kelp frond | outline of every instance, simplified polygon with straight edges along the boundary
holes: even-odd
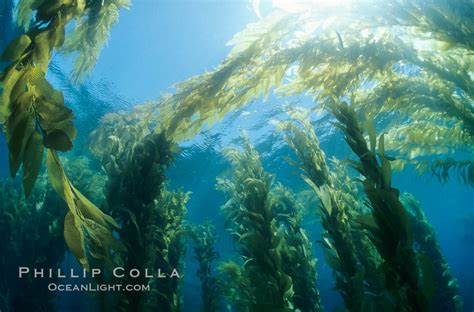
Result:
[[[17,22],[26,32],[36,25],[39,19],[49,16],[53,11],[59,11],[65,15],[65,8],[73,7],[67,14],[72,14],[69,18],[74,20],[75,24],[73,28],[69,30],[66,35],[66,40],[60,51],[66,54],[77,53],[72,78],[77,83],[93,68],[97,61],[101,50],[106,43],[110,35],[111,28],[118,22],[120,9],[129,7],[131,3],[130,0],[110,0],[102,1],[98,0],[86,1],[69,1],[63,0],[50,3],[44,0],[39,1],[27,0],[19,0],[16,10]]]
[[[384,142],[384,135],[382,134],[377,143],[373,127],[369,127],[369,136],[370,148],[364,137],[362,128],[353,109],[345,103],[333,103],[330,107],[331,111],[337,120],[336,126],[341,129],[349,146],[359,158],[359,162],[353,162],[354,168],[366,178],[363,182],[365,192],[373,212],[360,220],[370,234],[370,237],[383,260],[386,285],[395,300],[397,309],[406,309],[410,311],[429,311],[431,302],[432,294],[431,268],[425,258],[416,254],[413,248],[413,234],[409,220],[408,213],[399,198],[399,191],[391,186],[391,170],[390,159],[385,155]],[[422,275],[424,280],[419,280]]]
[[[387,148],[405,144],[403,140],[392,140],[401,129],[389,134],[395,121],[420,125],[427,124],[432,130],[442,132],[450,138],[457,136],[453,144],[443,143],[449,148],[456,148],[457,143],[472,147],[472,140],[468,138],[474,131],[474,112],[472,106],[472,20],[459,18],[474,9],[472,3],[465,1],[461,3],[449,3],[444,0],[432,1],[363,1],[349,8],[334,10],[311,6],[300,12],[274,12],[235,36],[231,42],[233,49],[227,58],[215,70],[193,78],[179,84],[176,93],[159,104],[160,112],[157,118],[159,131],[166,130],[169,137],[176,141],[194,135],[204,126],[220,119],[228,112],[243,106],[261,96],[266,97],[272,93],[287,96],[303,94],[313,96],[317,108],[324,108],[334,97],[344,100],[349,98],[360,116],[377,117],[376,124],[388,132]],[[432,152],[442,152],[433,147],[427,137],[424,148],[427,155]],[[402,158],[418,151],[416,147],[400,150]],[[385,121],[387,116],[393,120],[388,125]],[[411,131],[417,131],[413,125]]]
[[[183,223],[186,212],[185,206],[190,194],[181,191],[175,192],[165,189],[165,173],[167,166],[172,162],[174,145],[162,134],[149,133],[148,118],[153,110],[153,106],[136,107],[133,113],[116,113],[105,115],[99,126],[91,135],[91,150],[100,161],[107,174],[105,209],[120,222],[121,227],[118,231],[120,240],[129,249],[119,255],[125,269],[140,268],[161,268],[169,274],[174,269],[180,270],[185,250],[184,244],[185,228]],[[126,292],[119,295],[117,308],[139,311],[160,307],[167,311],[179,311],[181,305],[180,280],[176,277],[148,281],[142,276],[132,282],[145,284],[150,281],[151,293],[135,292]]]
[[[326,157],[319,144],[319,140],[308,119],[308,112],[301,109],[289,110],[292,121],[277,123],[277,127],[284,133],[284,139],[293,150],[299,159],[299,163],[295,162],[296,166],[300,167],[303,172],[302,177],[320,199],[321,216],[322,226],[326,230],[323,234],[322,245],[325,255],[325,259],[334,272],[336,286],[341,293],[347,307],[354,311],[361,311],[364,303],[363,269],[358,260],[351,232],[351,226],[349,222],[349,210],[344,201],[341,192],[334,188],[334,184],[326,161]]]
[[[1,74],[2,92],[0,102],[0,123],[5,124],[9,154],[11,176],[15,176],[19,168],[23,164],[23,179],[24,191],[27,196],[31,193],[41,167],[44,149],[46,149],[46,160],[50,179],[54,189],[66,202],[70,211],[66,216],[64,235],[69,248],[85,269],[89,267],[88,256],[105,261],[108,265],[112,262],[110,254],[112,249],[124,249],[112,235],[112,227],[119,227],[112,218],[104,214],[75,188],[66,176],[56,152],[70,150],[77,131],[72,124],[73,114],[65,105],[62,93],[55,90],[46,79],[46,74],[52,53],[64,45],[66,27],[72,19],[80,17],[91,2],[73,1],[26,1],[18,3],[18,22],[25,28],[25,32],[12,41],[2,54],[2,59],[11,63]],[[35,14],[31,28],[28,27],[33,11]]]
[[[96,58],[99,50],[108,33],[108,29],[116,20],[119,7],[127,4],[126,0],[108,1],[50,1],[42,0],[36,1],[20,0],[17,7],[17,21],[26,31],[12,41],[2,54],[2,60],[10,62],[10,66],[5,69],[0,78],[2,89],[0,104],[0,123],[5,125],[8,141],[11,175],[15,176],[19,168],[23,163],[24,186],[27,196],[31,191],[42,163],[43,147],[63,152],[71,149],[77,130],[72,126],[73,113],[65,106],[62,93],[54,89],[45,77],[53,52],[63,48],[65,40],[71,36],[65,29],[73,19],[87,30],[87,38],[80,38],[87,42],[88,50],[81,53],[87,60]],[[90,69],[94,62],[88,61],[87,65],[81,65],[77,74],[81,76],[85,69]],[[68,44],[68,52],[76,51],[83,46]]]
[[[196,258],[198,262],[198,269],[196,273],[197,276],[201,282],[201,297],[203,306],[202,311],[205,312],[214,312],[219,311],[221,295],[218,286],[218,279],[213,273],[213,263],[220,255],[214,250],[214,245],[217,240],[217,236],[213,232],[215,227],[210,223],[209,222],[199,225],[191,225],[188,233],[194,245],[193,247]]]
[[[282,259],[282,249],[285,243],[281,230],[279,230],[273,209],[274,200],[270,192],[274,176],[264,171],[259,155],[246,137],[244,143],[244,150],[232,149],[227,150],[226,154],[232,165],[233,169],[232,180],[218,180],[218,188],[226,193],[229,199],[222,209],[225,215],[228,228],[241,251],[242,259],[245,263],[241,272],[250,283],[250,288],[247,292],[251,293],[251,302],[249,306],[250,311],[274,310],[285,311],[290,311],[294,308],[292,300],[294,293],[291,277],[283,270]]]
[[[150,243],[153,248],[145,246],[149,256],[145,259],[138,259],[143,263],[159,268],[163,268],[169,275],[174,269],[178,272],[182,272],[184,266],[183,261],[186,249],[185,245],[186,231],[184,224],[184,219],[186,215],[186,204],[189,199],[189,193],[181,191],[170,191],[163,188],[159,197],[155,200],[154,211],[152,212],[151,229],[150,233],[144,233],[144,243]],[[151,281],[153,292],[148,295],[146,306],[149,309],[161,309],[165,311],[176,312],[181,311],[182,304],[181,287],[181,282],[180,278],[171,276],[165,280],[158,278]],[[147,259],[152,259],[152,262],[143,262]]]
[[[463,310],[463,304],[459,292],[459,284],[452,274],[449,266],[442,254],[441,249],[438,243],[435,229],[430,224],[427,220],[420,202],[411,194],[405,193],[401,196],[401,200],[409,212],[413,229],[414,241],[417,252],[421,253],[428,257],[432,262],[433,267],[434,283],[433,287],[437,287],[434,292],[433,307],[433,311],[454,311],[458,312]]]
[[[77,53],[72,74],[73,81],[78,82],[86,75],[88,74],[95,65],[102,49],[107,42],[110,35],[111,28],[118,22],[120,9],[130,7],[131,0],[115,0],[99,1],[95,0],[85,11],[85,14],[75,20],[75,26],[67,35],[65,43],[60,51],[66,54]]]
[[[3,73],[1,79],[3,90],[1,95],[0,110],[0,122],[5,124],[9,152],[10,174],[15,176],[19,168],[23,163],[24,188],[27,195],[31,192],[42,163],[44,148],[60,151],[66,151],[72,148],[72,142],[77,134],[72,122],[73,116],[71,111],[64,104],[64,99],[62,94],[54,89],[45,78],[47,68],[52,50],[64,40],[64,25],[59,15],[50,22],[49,26],[34,35],[22,35],[13,42],[5,51],[3,57],[14,62]]]
[[[395,0],[380,2],[371,8],[376,12],[383,12],[386,23],[408,27],[413,27],[427,38],[438,40],[444,43],[443,49],[450,49],[458,47],[470,50],[474,50],[473,30],[474,22],[469,17],[473,7],[472,1],[462,1],[454,2],[447,0],[439,0],[427,2],[422,0],[408,1]]]
[[[304,208],[296,199],[290,189],[286,188],[282,184],[278,184],[273,188],[272,193],[275,199],[274,210],[278,221],[284,228],[284,238],[286,243],[282,248],[282,257],[283,269],[292,278],[294,294],[293,301],[295,309],[302,311],[315,312],[322,312],[323,308],[320,302],[320,296],[316,284],[317,276],[316,267],[317,261],[312,252],[312,244],[307,233],[302,226]]]
[[[112,250],[119,251],[123,251],[124,247],[112,234],[112,229],[118,229],[119,227],[115,220],[101,211],[75,188],[67,178],[56,154],[52,151],[48,150],[46,157],[49,178],[54,189],[68,205],[69,211],[66,216],[64,224],[64,236],[67,244],[72,253],[78,260],[85,269],[89,269],[89,263],[88,256],[104,261],[107,266],[111,267],[113,263],[111,256]]]
[[[234,309],[239,312],[249,312],[253,302],[257,302],[255,296],[253,293],[250,278],[245,274],[243,266],[233,261],[227,261],[220,264],[218,268],[219,274],[218,279],[219,283],[219,287],[225,299],[228,303],[226,307],[227,311],[233,311]]]
[[[462,151],[474,154],[474,136],[465,133],[462,127],[455,125],[445,125],[441,126],[429,121],[417,121],[392,127],[386,136],[387,142],[387,149],[405,155],[410,160],[416,159],[422,156],[453,154],[457,151]]]
[[[431,168],[432,174],[442,182],[447,182],[452,176],[456,176],[460,180],[466,184],[474,187],[474,162],[471,160],[457,160],[450,158],[446,159],[437,159],[431,163]]]
[[[236,36],[232,42],[235,46],[231,54],[216,71],[194,78],[181,84],[176,94],[162,104],[163,112],[160,118],[164,128],[171,126],[172,132],[177,127],[184,129],[191,124],[193,129],[213,121],[229,110],[237,108],[261,95],[268,95],[273,88],[277,88],[284,82],[284,78],[291,78],[290,83],[282,89],[284,95],[296,94],[308,91],[318,99],[323,99],[328,96],[328,92],[342,95],[346,92],[363,86],[368,83],[383,83],[395,74],[394,67],[398,64],[412,65],[421,68],[432,76],[457,83],[464,90],[468,92],[471,79],[465,70],[458,71],[444,69],[447,61],[454,69],[459,64],[470,64],[470,56],[465,53],[455,60],[448,54],[428,49],[423,51],[415,47],[415,41],[410,39],[416,36],[409,27],[401,31],[391,31],[390,25],[385,25],[364,19],[364,14],[336,22],[330,20],[325,23],[320,20],[318,14],[313,15],[274,14],[251,26],[246,30]],[[318,27],[317,35],[310,31],[302,36],[305,28]],[[183,127],[174,124],[180,119],[184,121]],[[337,34],[328,29],[345,29]],[[198,105],[208,98],[207,105]],[[181,109],[186,116],[177,114]],[[358,24],[354,20],[364,20]]]

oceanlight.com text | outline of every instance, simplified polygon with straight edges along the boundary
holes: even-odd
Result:
[[[54,291],[63,292],[138,292],[149,291],[151,290],[150,285],[140,284],[125,284],[127,285],[119,284],[94,284],[90,283],[86,284],[69,284],[53,283],[49,283],[48,286],[48,290],[54,292]]]

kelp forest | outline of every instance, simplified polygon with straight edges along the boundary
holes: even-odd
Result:
[[[241,1],[253,20],[231,37],[221,62],[173,85],[173,91],[153,90],[154,100],[122,107],[84,101],[71,105],[70,91],[87,92],[85,85],[106,51],[123,14],[133,15],[135,4],[130,0],[0,0],[0,110],[1,148],[5,162],[0,156],[0,311],[160,311],[311,312],[334,311],[375,312],[457,312],[473,310],[474,276],[457,262],[455,271],[448,261],[471,254],[474,241],[474,210],[455,217],[461,237],[440,238],[441,221],[431,224],[432,216],[450,214],[456,205],[457,188],[474,198],[474,0]],[[82,277],[71,282],[92,285],[147,286],[144,291],[101,291],[80,293],[82,304],[71,306],[67,292],[51,291],[51,283],[66,283],[59,273],[44,279],[32,274],[19,275],[19,267],[73,270]],[[258,137],[255,123],[230,121],[256,114],[268,133]],[[451,199],[452,207],[425,200],[438,192]],[[229,142],[213,147],[213,140],[228,132],[237,133]],[[445,247],[460,239],[464,247],[445,255]],[[58,70],[57,58],[67,59],[69,65]],[[199,161],[214,169],[199,173]],[[200,153],[190,157],[198,144],[207,146]],[[88,121],[87,126],[75,124],[78,117]],[[202,195],[205,187],[216,197]]]

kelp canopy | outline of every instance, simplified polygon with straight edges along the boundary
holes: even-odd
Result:
[[[472,74],[473,70],[474,6],[472,1],[448,1],[444,0],[426,1],[373,1],[355,1],[345,6],[320,6],[318,1],[275,1],[277,9],[235,36],[230,43],[233,47],[228,57],[215,70],[179,83],[175,94],[159,103],[160,113],[157,117],[159,128],[176,140],[190,137],[199,132],[203,126],[212,124],[222,118],[229,112],[257,99],[275,93],[281,96],[303,94],[314,98],[314,110],[324,109],[329,101],[336,99],[348,99],[359,115],[376,119],[377,125],[387,132],[387,150],[400,155],[397,165],[414,164],[418,170],[431,170],[444,181],[454,174],[470,185],[474,183],[473,145],[474,119]],[[388,115],[392,119],[389,124],[380,122]],[[427,160],[428,156],[436,156],[436,160]],[[454,150],[462,152],[454,158]]]

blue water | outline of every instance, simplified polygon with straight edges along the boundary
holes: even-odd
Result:
[[[92,75],[78,86],[71,84],[67,78],[72,63],[61,55],[55,55],[48,76],[58,88],[64,91],[67,105],[74,109],[79,136],[75,148],[76,154],[85,149],[88,135],[94,128],[102,115],[106,112],[131,109],[133,105],[157,99],[161,92],[173,92],[172,84],[212,69],[224,59],[231,48],[225,45],[235,33],[258,18],[249,8],[247,1],[182,1],[134,0],[131,10],[122,10],[119,24],[112,30],[110,41],[104,49]],[[291,154],[289,148],[285,146],[268,121],[274,118],[282,118],[284,100],[271,98],[265,103],[258,101],[232,113],[216,125],[189,141],[183,143],[183,151],[167,173],[172,187],[192,192],[188,207],[188,221],[198,223],[211,219],[220,238],[216,248],[223,259],[231,259],[234,248],[223,226],[223,217],[218,210],[225,200],[224,195],[215,189],[216,178],[230,168],[222,156],[222,148],[237,143],[242,129],[247,130],[253,143],[262,154],[265,170],[277,173],[277,180],[297,191],[305,186],[291,166],[284,161],[283,157]],[[474,311],[474,242],[463,239],[467,230],[463,225],[463,217],[473,213],[473,189],[455,181],[443,184],[426,176],[420,176],[408,170],[395,175],[393,185],[402,191],[414,194],[424,207],[427,218],[436,229],[443,253],[460,285],[465,311]],[[342,305],[341,297],[333,289],[333,281],[330,269],[324,262],[322,252],[315,244],[314,251],[318,260],[318,285],[326,312]],[[186,266],[183,291],[184,301],[184,311],[197,311],[200,304],[200,284],[194,274],[197,268],[190,248],[185,259]],[[316,129],[321,138],[321,144],[327,155],[342,159],[351,156],[344,144],[334,146],[334,138],[342,142],[340,135],[316,124]],[[84,306],[83,297],[77,297],[59,300],[59,306],[62,311],[80,310]],[[5,180],[7,173],[7,159],[5,138],[0,134],[0,178]],[[14,32],[10,19],[2,18],[0,32],[2,46]],[[321,229],[317,222],[312,222],[308,230],[313,240],[318,239]],[[310,100],[302,98],[297,100],[303,105]],[[66,262],[71,263],[75,260],[68,255]]]

